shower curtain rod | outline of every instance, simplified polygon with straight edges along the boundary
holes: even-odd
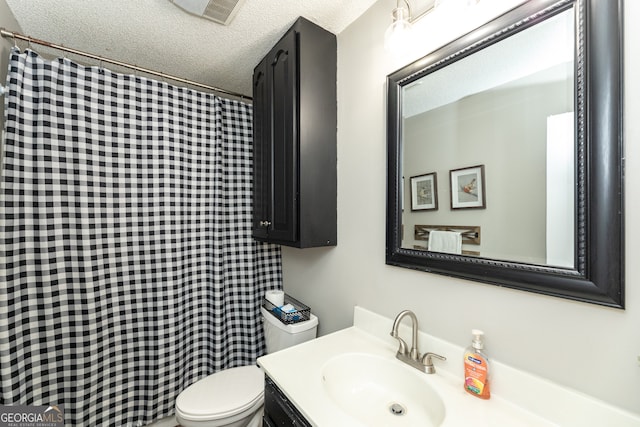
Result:
[[[8,38],[19,39],[32,43],[63,51],[120,66],[149,74],[202,88],[221,93],[248,100],[253,100],[249,96],[200,83],[179,77],[167,74],[120,61],[103,57],[93,54],[60,45],[46,41],[27,36],[0,28],[0,36]]]

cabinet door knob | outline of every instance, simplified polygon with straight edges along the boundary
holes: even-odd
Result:
[[[260,221],[260,226],[267,227],[271,225],[271,222],[269,221]]]

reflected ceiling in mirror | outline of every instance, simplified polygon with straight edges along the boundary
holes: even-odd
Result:
[[[402,241],[402,248],[440,251],[427,230],[435,225],[459,226],[472,225],[480,230],[481,238],[462,242],[459,253],[493,259],[570,268],[575,268],[575,224],[574,81],[575,56],[574,13],[570,8],[542,22],[412,82],[402,88],[402,173],[405,178],[402,221],[405,232]],[[473,173],[456,178],[451,172],[477,165],[484,166],[484,186],[475,185]],[[485,203],[478,202],[480,209],[456,209],[455,200],[463,201],[461,205],[471,206],[480,196],[484,193]],[[437,178],[434,184],[418,177],[434,174]],[[416,234],[415,229],[428,232]],[[471,180],[465,184],[463,176]]]
[[[393,265],[620,308],[624,306],[623,160],[622,127],[622,9],[620,2],[595,0],[531,0],[388,76],[388,158],[386,263]]]

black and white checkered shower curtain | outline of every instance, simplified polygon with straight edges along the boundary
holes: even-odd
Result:
[[[263,291],[281,287],[280,248],[257,243],[251,239],[251,105],[144,78],[79,65],[67,59],[45,60],[29,49],[23,53],[13,49],[9,69],[0,202],[0,372],[2,405],[63,405],[67,426],[141,426],[172,413],[176,395],[193,381],[223,368],[253,363],[264,347],[258,309]]]

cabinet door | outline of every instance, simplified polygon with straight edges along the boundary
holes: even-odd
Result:
[[[310,424],[292,403],[287,398],[274,383],[272,379],[267,376],[265,378],[264,407],[263,426],[284,426],[289,427],[293,426],[310,427]]]
[[[298,132],[297,125],[298,121],[297,90],[298,86],[297,77],[296,39],[298,34],[294,31],[290,31],[278,43],[267,56],[267,75],[268,79],[271,117],[271,153],[272,157],[271,170],[271,201],[270,224],[268,234],[270,239],[295,242],[298,235],[297,203],[298,197],[298,158],[297,140]]]
[[[334,35],[303,18],[299,18],[254,70],[254,199],[253,236],[258,240],[301,248],[336,245],[336,41]]]
[[[254,70],[253,81],[253,160],[253,236],[259,238],[266,238],[268,230],[267,223],[270,217],[271,193],[271,153],[270,122],[271,118],[270,111],[270,104],[268,91],[267,62],[265,58]]]

